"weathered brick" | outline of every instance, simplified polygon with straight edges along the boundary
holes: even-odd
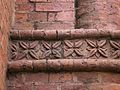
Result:
[[[13,16],[11,16],[13,12],[13,9],[12,11],[14,1],[12,0],[7,1],[9,0],[0,0],[0,10],[1,8],[0,13],[0,90],[6,90],[6,84],[5,86],[6,82],[6,78],[5,80],[6,76],[6,69],[8,57],[7,53],[8,49],[7,51],[8,43],[8,34],[10,30],[10,26],[12,22],[11,23],[12,17]]]
[[[28,20],[33,21],[46,22],[47,20],[47,13],[41,12],[31,12],[30,14],[29,12],[28,19]]]
[[[61,90],[87,90],[87,88],[85,86],[81,85],[65,85],[67,86],[63,86],[62,85]]]
[[[33,11],[34,9],[34,4],[29,3],[26,3],[22,4],[16,4],[15,10],[17,11],[21,11],[26,12]]]
[[[73,2],[74,4],[75,0],[48,0],[48,2],[56,2],[54,1],[61,2],[68,3],[69,2]]]
[[[75,82],[79,82],[87,84],[90,83],[95,83],[99,82],[98,73],[96,72],[88,72],[90,73],[84,72],[75,72],[77,73],[73,73],[73,79]]]
[[[101,82],[104,83],[115,83],[120,84],[120,74],[118,73],[99,73],[99,77],[101,78]]]
[[[45,83],[43,82],[48,82],[48,78],[49,74],[47,73],[27,73],[22,76],[25,78],[25,82],[31,83],[35,82],[34,83],[36,82],[39,83],[40,82]]]
[[[13,29],[18,30],[33,30],[34,28],[34,23],[28,22],[16,22],[13,27]]]
[[[73,78],[72,79],[72,74],[70,73],[50,73],[49,83],[50,82],[55,82],[53,83],[57,82],[55,83],[60,82],[72,82]]]
[[[119,84],[92,84],[85,86],[88,88],[86,89],[93,90],[119,90],[120,88]]]
[[[59,29],[57,28],[62,29],[74,29],[74,24],[70,22],[44,22],[42,23],[36,23],[37,29]]]
[[[29,0],[32,2],[47,2],[47,0]]]
[[[33,88],[34,90],[33,85],[24,85],[23,83],[23,85],[16,87],[18,86],[12,86],[8,87],[8,89],[6,90],[33,90]]]
[[[26,21],[27,21],[28,17],[28,14],[26,13],[17,13],[16,11],[15,16],[15,22]]]
[[[14,2],[18,4],[19,3],[26,3],[30,1],[28,0],[17,0]]]
[[[51,85],[48,84],[44,85],[39,85],[35,86],[35,90],[57,90],[57,89],[56,85]]]
[[[108,0],[110,1],[104,0],[105,1],[101,0],[97,1],[90,2],[92,1],[79,1],[81,0],[77,1],[76,6],[77,6],[76,17],[76,22],[77,26],[76,24],[77,27],[75,28],[83,28],[92,29],[94,28],[99,29],[97,28],[102,29],[119,29],[120,27],[118,26],[120,26],[118,22],[119,22],[119,18],[118,20],[116,15],[118,15],[119,10],[119,6],[120,5],[116,4],[120,2],[117,0],[118,1],[114,0]],[[113,19],[107,19],[110,17],[112,16],[115,18]]]
[[[74,10],[74,3],[59,3],[55,2],[57,3],[36,3],[36,9],[34,10],[39,11],[48,11],[51,12],[49,11],[54,12],[59,12],[63,11]]]
[[[14,73],[10,73],[8,74],[7,75],[7,86],[12,86],[10,87],[14,86],[21,85],[24,83],[23,77],[21,73],[16,73],[18,74]]]
[[[74,24],[75,20],[75,11],[66,11],[64,12],[65,11],[57,13],[56,18],[57,21],[64,21],[73,22]]]
[[[64,12],[53,13],[49,13],[48,16],[48,21],[53,21],[53,22],[57,21],[61,21],[66,22],[64,21],[69,22],[73,22],[74,24],[75,20],[75,14],[74,16],[75,12],[73,11],[65,11],[67,12],[62,11]]]

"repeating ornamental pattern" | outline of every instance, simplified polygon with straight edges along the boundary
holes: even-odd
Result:
[[[87,49],[89,52],[89,56],[87,57],[91,57],[94,56],[98,58],[101,56],[107,58],[108,56],[106,50],[107,52],[107,48],[103,47],[106,45],[106,40],[98,40],[94,41],[90,40],[86,40],[86,41],[88,45]]]
[[[69,57],[73,58],[82,57],[83,55],[82,50],[82,46],[83,42],[80,40],[75,41],[65,40],[64,43],[64,57],[68,57],[69,59]]]
[[[57,58],[62,58],[62,50],[61,52],[62,48],[61,45],[61,41],[53,42],[55,43],[43,41],[42,42],[41,46],[42,45],[41,47],[42,55],[43,58],[54,58],[52,59]]]
[[[11,42],[10,45],[10,59],[13,60],[24,60],[22,59],[31,60],[49,59],[65,59],[63,58],[70,59],[68,58],[75,59],[79,58],[81,59],[85,59],[90,58],[94,59],[105,58],[110,58],[119,59],[120,57],[120,42],[115,40],[110,40],[98,39],[100,40],[95,39],[91,40],[93,39],[75,39],[74,40],[70,40],[52,41],[46,41],[42,40],[32,41],[18,41],[16,40]]]
[[[12,42],[11,47],[11,52],[12,50],[11,54],[12,52],[11,58],[14,59],[39,59],[38,56],[39,56],[38,53],[39,49],[38,46],[39,48],[38,41],[33,41],[29,42],[31,41],[24,42],[26,41],[22,41],[16,44],[13,44]],[[17,47],[18,44],[19,47]]]
[[[111,54],[112,58],[117,59],[115,58],[120,58],[120,42],[118,41],[110,41],[110,43],[113,49],[112,52],[112,56]]]

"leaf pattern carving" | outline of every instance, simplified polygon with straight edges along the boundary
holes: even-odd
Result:
[[[10,46],[11,50],[11,59],[17,59],[18,54],[18,50],[16,45],[12,43]]]
[[[23,58],[29,59],[31,58],[35,59],[39,59],[39,55],[38,57],[37,52],[39,50],[36,50],[37,44],[38,46],[38,41],[30,42],[26,42],[20,41],[22,42],[19,42],[20,47],[24,50],[21,50],[20,55],[19,53],[18,59],[25,59]]]
[[[73,56],[71,57],[78,56],[83,56],[81,49],[80,49],[83,43],[83,42],[79,40],[80,41],[74,41],[66,40],[64,41],[65,45],[64,52],[64,57],[66,57]]]
[[[111,46],[116,49],[120,49],[120,44],[119,43],[114,41],[110,41]]]
[[[52,47],[51,46],[49,43],[43,41],[42,43],[44,47],[48,50]]]
[[[106,46],[107,40],[92,40],[88,39],[84,41],[82,40],[74,39],[76,40],[64,40],[63,42],[59,41],[40,41],[40,44],[39,41],[13,41],[10,45],[10,50],[11,60],[15,60],[28,59],[26,60],[32,59],[36,59],[34,60],[40,59],[44,59],[42,58],[49,59],[66,58],[97,58],[108,58],[108,56],[109,54],[107,54],[109,48],[110,54],[109,58],[110,57],[111,58],[117,59],[120,58],[120,44],[119,40],[110,40],[109,42],[109,46],[107,49]],[[82,57],[85,55],[83,54],[87,54],[88,57]],[[110,47],[111,45],[111,49]],[[84,51],[85,53],[83,53]],[[84,43],[85,42],[87,43]]]
[[[72,48],[74,44],[68,40],[66,40],[65,43],[65,45],[69,47],[70,48]]]
[[[112,54],[112,57],[115,59],[120,58],[120,43],[116,41],[110,41],[110,45],[114,48],[114,50]]]
[[[29,42],[29,46],[31,49],[35,49],[33,48],[37,47],[38,43],[38,41],[35,41],[30,43]]]
[[[29,47],[27,43],[27,42],[20,41],[22,42],[19,43],[20,45],[23,49],[27,49]]]
[[[108,50],[105,48],[104,47],[106,43],[106,40],[94,41],[90,40],[86,40],[87,43],[90,48],[87,48],[87,49],[89,52],[89,56],[88,57],[96,56],[98,58],[101,56],[107,58],[108,56],[106,52]]]
[[[61,41],[53,42],[55,43],[50,43],[43,41],[42,43],[43,47],[43,51],[42,49],[43,53],[43,58],[61,58],[62,57],[61,52],[61,47],[60,49],[61,43]]]

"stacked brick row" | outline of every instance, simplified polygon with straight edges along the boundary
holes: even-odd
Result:
[[[25,30],[30,29],[28,30],[41,29],[63,29],[74,28],[74,22],[75,18],[74,13],[75,15],[74,4],[74,0],[16,0],[15,13],[15,17],[14,22],[13,29]]]
[[[5,90],[5,80],[6,76],[5,78],[6,74],[6,68],[7,62],[8,56],[7,58],[8,54],[7,52],[8,42],[8,34],[10,29],[11,21],[11,16],[12,12],[11,7],[12,9],[12,4],[13,0],[8,0],[10,1],[6,0],[0,0],[0,90]]]
[[[7,80],[9,90],[120,90],[120,74],[114,73],[110,73],[94,72],[70,72],[64,73],[66,72],[63,72],[59,73],[17,73],[19,74],[14,73],[8,74],[8,82]]]

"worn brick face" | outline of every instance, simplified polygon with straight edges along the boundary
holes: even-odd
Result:
[[[55,1],[51,0],[16,0],[15,7],[15,18],[14,23],[12,27],[15,30],[22,30],[33,29],[31,30],[38,29],[56,29],[56,27],[59,27],[61,29],[72,29],[74,28],[75,20],[75,7],[74,0],[60,0],[56,1],[56,0]],[[37,23],[39,24],[36,24]]]
[[[8,34],[10,30],[10,27],[12,18],[10,17],[12,17],[12,13],[13,11],[12,10],[13,0],[8,0],[10,1],[6,0],[0,0],[0,10],[1,8],[0,13],[0,90],[6,90],[5,80],[6,82],[5,78],[6,74],[6,68],[8,56],[7,58],[8,55],[7,54],[8,38]]]
[[[76,11],[76,17],[77,23],[76,28],[84,28],[89,29],[89,28],[93,29],[97,28],[95,29],[120,29],[120,19],[118,18],[119,14],[119,2],[120,4],[119,0],[99,0],[93,1],[95,0],[90,1],[92,0],[88,1],[89,0],[85,1],[87,0],[82,1],[84,0],[78,0],[77,3],[77,5],[76,5],[78,9]]]

